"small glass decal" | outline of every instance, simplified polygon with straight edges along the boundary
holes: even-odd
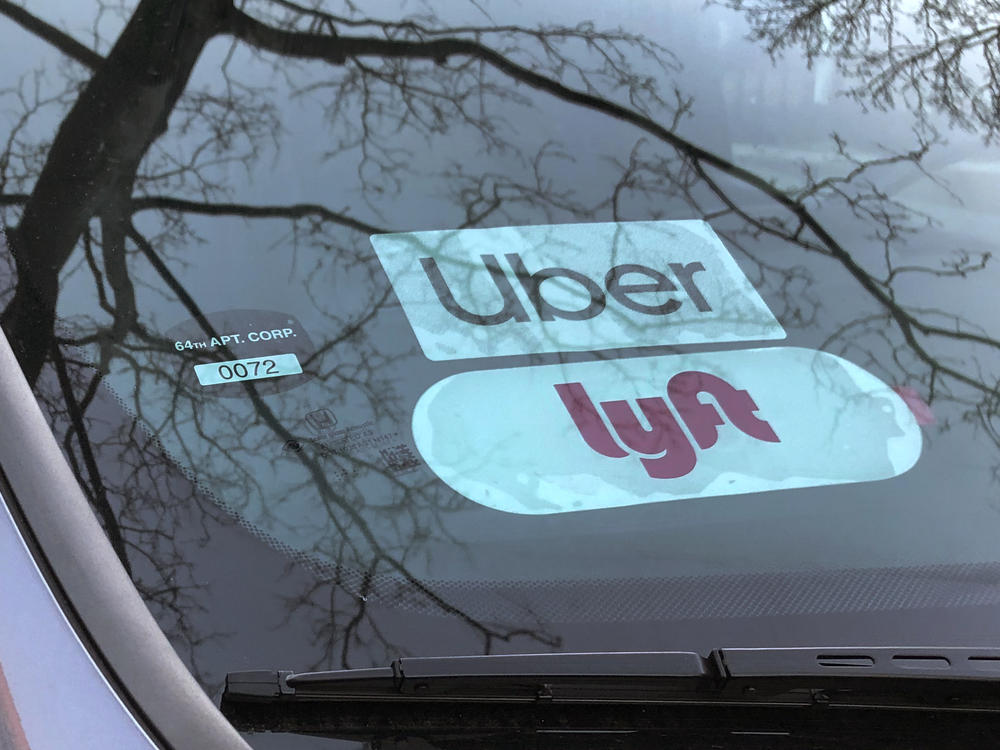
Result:
[[[289,354],[278,354],[267,357],[233,360],[217,363],[195,365],[194,369],[200,384],[206,386],[242,381],[277,377],[302,373],[302,368],[295,353]]]
[[[234,309],[207,313],[200,319],[190,318],[164,331],[169,343],[168,351],[177,357],[181,382],[194,389],[202,389],[213,398],[247,399],[247,387],[243,381],[254,381],[252,387],[258,394],[264,396],[287,391],[302,385],[312,379],[315,369],[316,348],[305,328],[295,316],[286,312],[255,309]]]

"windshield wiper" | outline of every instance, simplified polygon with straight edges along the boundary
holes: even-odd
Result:
[[[268,670],[229,673],[220,707],[239,730],[310,732],[342,737],[434,727],[435,731],[456,731],[482,727],[521,732],[558,731],[667,731],[696,722],[723,721],[732,726],[780,727],[779,732],[792,732],[802,721],[816,722],[817,711],[858,728],[866,722],[903,721],[916,733],[929,721],[939,730],[960,715],[965,722],[997,721],[1000,710],[1000,649],[950,648],[718,648],[705,657],[693,652],[635,652],[399,658],[388,667],[300,673]]]
[[[949,694],[973,694],[985,688],[994,696],[1000,675],[1000,648],[834,648],[717,648],[706,658],[694,652],[618,652],[399,658],[388,667],[299,673],[269,670],[233,672],[227,676],[223,702],[276,702],[328,700],[391,701],[421,700],[531,702],[558,701],[591,702],[613,701],[658,702],[682,699],[712,700],[757,699],[787,695],[786,701],[805,691],[809,702],[830,702],[847,697],[853,701],[874,693],[881,702],[941,690]]]

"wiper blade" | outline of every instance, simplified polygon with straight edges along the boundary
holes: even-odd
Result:
[[[995,697],[1000,673],[1000,648],[836,648],[726,648],[713,650],[707,658],[693,652],[615,652],[399,658],[388,667],[299,673],[270,670],[229,673],[222,702],[320,700],[392,701],[435,700],[486,702],[665,702],[681,700],[772,701],[799,703],[831,702],[908,704],[917,695],[925,702],[939,693],[948,695],[950,706],[988,694],[990,711],[1000,709]]]
[[[528,733],[574,732],[596,737],[608,732],[656,736],[655,746],[676,741],[687,747],[744,747],[733,738],[775,734],[839,750],[842,737],[850,736],[853,748],[923,747],[928,738],[936,738],[932,747],[994,729],[1000,710],[1000,649],[861,648],[716,649],[707,658],[692,652],[643,652],[413,658],[399,658],[388,667],[301,673],[271,670],[229,673],[220,708],[240,731],[284,731],[348,738],[409,736],[454,738],[470,731],[506,737]],[[499,741],[482,747],[508,747]]]
[[[554,698],[553,690],[558,689],[561,698],[585,699],[614,697],[639,700],[668,692],[689,691],[707,687],[716,679],[716,671],[708,661],[695,652],[608,652],[399,658],[388,667],[301,673],[278,671],[251,671],[230,673],[227,677],[224,699],[356,699],[361,700],[422,698],[476,700],[533,701]]]

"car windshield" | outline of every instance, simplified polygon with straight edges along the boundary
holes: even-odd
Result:
[[[772,0],[512,3],[191,0],[183,3],[38,0],[27,7],[0,0],[0,216],[4,227],[2,324],[58,440],[124,565],[172,643],[210,694],[232,669],[382,667],[400,656],[849,643],[980,644],[985,636],[969,608],[1000,603],[997,422],[1000,341],[995,315],[998,150],[997,10],[975,3],[789,3]]]

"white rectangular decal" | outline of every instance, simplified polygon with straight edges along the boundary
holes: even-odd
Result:
[[[302,374],[302,368],[295,353],[288,353],[214,363],[196,365],[194,369],[199,381],[202,386],[216,385],[225,383],[277,377],[293,374]]]
[[[710,226],[701,220],[547,225],[372,235],[371,241],[427,358],[438,360],[563,351],[589,351],[628,347],[784,339],[785,332]]]

